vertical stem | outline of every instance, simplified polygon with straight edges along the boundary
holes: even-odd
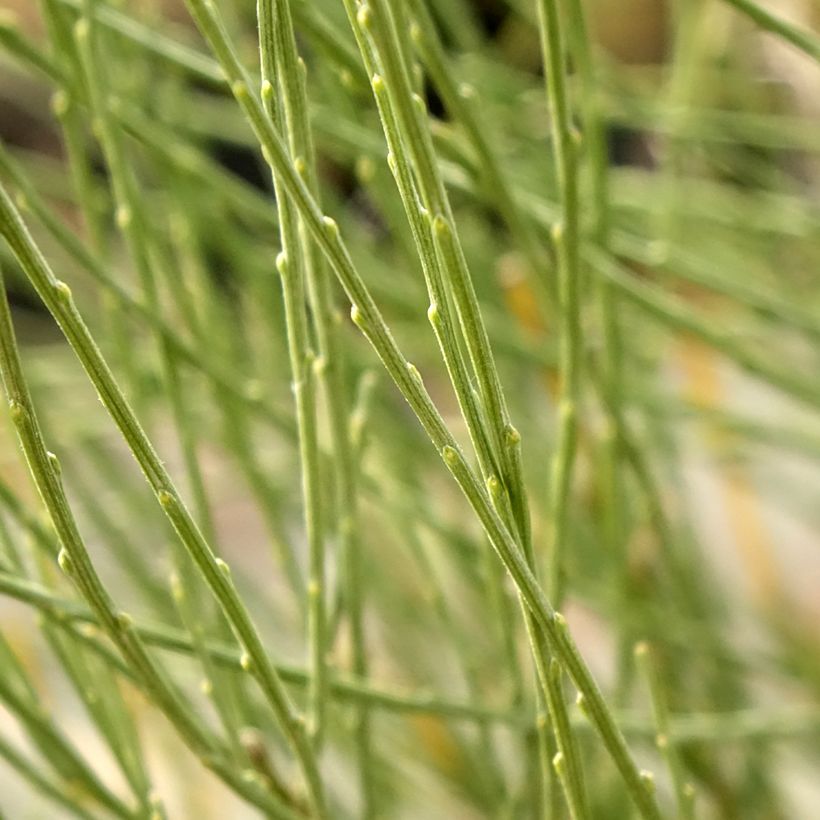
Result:
[[[679,820],[694,820],[694,793],[692,785],[686,782],[682,763],[677,747],[671,734],[669,709],[658,665],[658,660],[651,646],[645,642],[641,642],[635,646],[635,657],[648,683],[657,733],[655,739],[656,746],[665,759],[670,773],[675,794]]]
[[[552,526],[550,539],[548,588],[551,599],[559,603],[563,596],[563,555],[566,545],[572,480],[577,446],[577,419],[580,390],[582,343],[579,294],[579,228],[577,162],[577,133],[572,125],[565,71],[566,56],[558,3],[554,0],[538,0],[539,29],[546,82],[546,90],[551,119],[552,142],[563,217],[553,230],[559,265],[559,290],[561,313],[560,357],[561,395],[559,402],[559,420],[558,443],[552,470],[551,503]]]
[[[297,416],[305,521],[308,545],[308,571],[307,594],[308,632],[311,678],[308,695],[308,730],[316,747],[320,749],[324,728],[327,685],[327,640],[324,529],[322,516],[315,374],[315,356],[309,336],[306,300],[306,269],[310,252],[303,240],[298,215],[282,187],[280,177],[274,170],[273,178],[277,204],[282,251],[277,258],[276,265],[282,280],[289,352]],[[292,155],[297,145],[293,132],[296,126],[292,112],[288,110],[286,89],[290,84],[299,82],[299,77],[280,74],[277,65],[277,31],[271,0],[261,0],[258,8],[263,104],[267,115],[278,131],[290,134],[291,162],[305,164],[305,159]]]

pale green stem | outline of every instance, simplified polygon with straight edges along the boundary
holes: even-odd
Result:
[[[369,14],[356,13],[352,3],[346,0],[345,5],[367,70],[371,75],[371,81],[389,151],[388,161],[396,181],[420,260],[430,300],[428,318],[432,326],[464,419],[467,425],[483,476],[494,500],[510,522],[509,499],[502,489],[491,437],[487,430],[486,419],[480,408],[457,341],[457,320],[453,317],[452,296],[445,282],[447,266],[458,266],[457,252],[450,232],[441,218],[432,221],[432,234],[429,213],[421,204],[408,155],[408,136],[396,114],[393,96],[389,93],[387,81],[377,71],[377,57],[364,34],[369,28]],[[515,652],[515,634],[502,577],[497,573],[489,572],[490,596],[499,612],[502,633],[514,682],[514,702],[519,703],[524,686]],[[506,449],[516,448],[519,443],[508,431],[503,444]]]
[[[356,20],[373,40],[378,50],[386,93],[391,103],[402,138],[413,164],[420,197],[431,221],[433,241],[440,259],[442,273],[455,305],[463,337],[480,390],[481,402],[491,443],[491,455],[498,466],[496,479],[502,486],[502,495],[507,495],[525,552],[530,539],[530,523],[520,461],[519,435],[512,426],[487,334],[446,191],[437,164],[427,124],[424,103],[414,91],[389,4],[381,0],[374,0],[368,5],[362,6]],[[512,436],[516,444],[509,444]]]
[[[363,617],[363,594],[356,473],[348,432],[348,413],[345,395],[344,365],[338,319],[332,300],[330,275],[315,252],[315,246],[301,219],[299,237],[316,335],[320,366],[317,370],[323,386],[328,415],[339,511],[337,523],[338,553],[344,563],[344,579],[350,624],[354,674],[364,677],[368,671]],[[299,166],[308,189],[318,198],[318,183],[305,80],[306,66],[297,53],[292,17],[296,10],[288,0],[261,0],[258,6],[261,48],[275,58],[291,155],[302,162]],[[372,755],[369,720],[365,709],[357,713],[355,731],[362,788],[364,818],[373,816]]]
[[[655,744],[666,761],[671,777],[676,799],[679,820],[694,820],[694,791],[692,785],[685,781],[685,775],[679,751],[670,735],[671,730],[669,710],[666,695],[658,666],[658,661],[650,645],[644,641],[635,646],[635,657],[648,684],[656,728]]]
[[[74,33],[100,143],[108,165],[117,212],[117,223],[125,238],[130,254],[134,261],[149,312],[158,316],[162,313],[155,270],[156,254],[150,255],[154,240],[142,207],[142,195],[135,175],[131,170],[118,128],[109,113],[111,104],[100,65],[105,56],[104,45],[97,36],[93,12],[97,0],[84,0],[82,16],[76,24]],[[159,348],[162,376],[170,402],[173,421],[203,536],[209,544],[215,545],[215,533],[208,495],[199,461],[196,439],[178,367],[165,339],[159,335]],[[180,542],[175,542],[173,557],[176,568],[176,597],[189,617],[207,621],[212,618],[189,571],[190,556]],[[211,693],[228,735],[236,746],[238,735],[234,705],[241,698],[235,681],[228,677],[213,679],[210,673]],[[208,675],[208,657],[203,655],[201,661]]]
[[[820,39],[814,32],[789,22],[773,14],[766,8],[753,0],[723,0],[727,4],[732,6],[747,16],[763,29],[776,35],[790,43],[816,61],[820,63]]]
[[[312,680],[308,695],[308,730],[316,748],[320,750],[325,724],[327,673],[327,629],[325,563],[325,531],[321,498],[319,453],[318,444],[315,357],[309,336],[306,299],[306,264],[305,245],[300,239],[299,217],[285,193],[278,174],[274,169],[273,175],[282,250],[275,263],[282,280],[288,344],[296,410],[302,477],[302,490],[308,549],[307,609],[308,615],[308,640]],[[288,119],[285,104],[285,78],[279,76],[276,63],[273,7],[262,0],[259,7],[260,45],[262,93],[266,115],[278,130],[293,129],[292,117]],[[292,165],[298,159],[291,154],[289,158]]]
[[[577,420],[580,389],[582,346],[579,293],[579,230],[577,136],[572,123],[565,71],[566,56],[559,9],[556,0],[538,0],[539,28],[551,125],[552,141],[561,205],[561,221],[552,229],[559,262],[559,290],[561,310],[560,363],[561,393],[559,404],[559,426],[557,447],[553,462],[550,511],[552,518],[550,544],[548,589],[559,602],[563,596],[563,556],[566,546],[572,482],[577,445]]]

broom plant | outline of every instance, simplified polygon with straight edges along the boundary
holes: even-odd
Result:
[[[3,72],[21,92],[10,99],[42,138],[0,143],[0,371],[8,407],[0,468],[0,749],[0,816],[378,818],[807,817],[820,734],[820,640],[779,547],[783,531],[818,532],[809,479],[816,483],[820,293],[811,274],[820,259],[816,122],[796,95],[819,80],[820,36],[753,0],[666,3],[665,62],[631,65],[607,48],[606,4],[579,0],[496,3],[353,0],[117,4],[104,0],[41,0],[33,28],[7,14],[0,21]],[[816,574],[816,560],[797,553],[790,560]],[[800,523],[777,529],[784,513]]]

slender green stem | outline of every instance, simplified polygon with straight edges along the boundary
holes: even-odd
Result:
[[[580,392],[582,344],[580,315],[579,224],[577,136],[572,123],[565,71],[566,56],[560,11],[556,0],[538,0],[539,28],[551,125],[552,143],[561,203],[561,221],[554,226],[553,233],[559,264],[559,290],[561,311],[559,427],[556,452],[553,458],[550,510],[552,518],[549,549],[549,578],[547,587],[554,599],[560,602],[563,595],[563,557],[567,542],[571,492],[577,446],[577,421]]]
[[[338,553],[344,563],[344,579],[350,623],[354,674],[363,677],[367,672],[367,665],[363,613],[363,590],[356,474],[347,427],[347,409],[341,339],[330,287],[331,280],[302,221],[300,220],[299,243],[303,260],[318,349],[317,372],[324,388],[334,465],[338,512],[336,526],[338,537]],[[318,198],[318,183],[313,140],[309,118],[304,64],[297,52],[290,1],[261,0],[258,6],[261,49],[266,53],[262,62],[276,67],[290,150],[313,196]],[[372,756],[369,720],[366,710],[357,712],[355,732],[362,789],[364,818],[373,816]]]
[[[686,782],[679,751],[670,735],[670,715],[666,696],[658,667],[658,661],[649,644],[644,641],[635,646],[635,656],[649,687],[652,705],[657,732],[655,742],[657,747],[665,759],[672,779],[677,805],[678,817],[682,820],[692,820],[694,816],[694,791],[692,785]]]
[[[724,2],[732,6],[747,16],[763,29],[777,35],[784,40],[790,43],[816,61],[820,63],[820,39],[811,31],[791,23],[772,13],[763,6],[753,0],[724,0]]]
[[[316,747],[320,748],[324,730],[327,677],[327,632],[325,562],[325,531],[321,499],[319,454],[317,433],[316,358],[309,338],[306,299],[306,270],[312,254],[307,241],[301,241],[304,231],[298,216],[285,194],[278,174],[273,171],[282,250],[275,263],[282,280],[289,352],[299,436],[304,514],[308,545],[308,575],[307,588],[308,642],[313,675],[308,698],[308,730]],[[272,3],[262,0],[258,9],[262,79],[262,97],[267,115],[276,128],[290,135],[290,163],[297,161],[296,151],[305,148],[294,132],[302,125],[293,109],[297,95],[291,92],[293,85],[300,83],[299,75],[289,74],[298,67],[289,64],[280,74],[276,59],[277,31],[282,29],[281,16],[274,20]]]
[[[563,688],[561,666],[553,657],[548,668],[547,698],[552,726],[555,735],[558,751],[553,763],[564,790],[566,800],[572,820],[581,820],[590,816],[585,791],[577,744],[567,713]]]

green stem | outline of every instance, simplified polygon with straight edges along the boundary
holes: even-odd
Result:
[[[684,771],[679,752],[671,735],[669,710],[666,695],[658,667],[658,661],[649,644],[641,641],[635,648],[636,659],[648,683],[657,732],[655,739],[656,746],[665,759],[671,776],[677,803],[678,817],[682,820],[694,820],[694,792],[691,784],[685,782]]]
[[[316,747],[320,748],[324,730],[327,677],[327,632],[324,529],[320,484],[320,471],[317,429],[317,403],[315,376],[315,357],[309,337],[306,303],[306,269],[312,252],[301,239],[303,232],[298,216],[285,194],[278,174],[273,170],[282,250],[275,263],[282,281],[290,362],[296,408],[308,553],[307,609],[310,664],[313,674],[308,696],[308,730]],[[290,162],[295,163],[298,158],[293,152],[305,147],[298,144],[293,133],[297,126],[294,121],[292,85],[299,82],[299,76],[279,72],[276,59],[276,28],[281,29],[281,18],[276,27],[270,0],[261,0],[258,9],[263,100],[266,114],[275,127],[290,134]],[[291,72],[296,66],[287,66]]]

